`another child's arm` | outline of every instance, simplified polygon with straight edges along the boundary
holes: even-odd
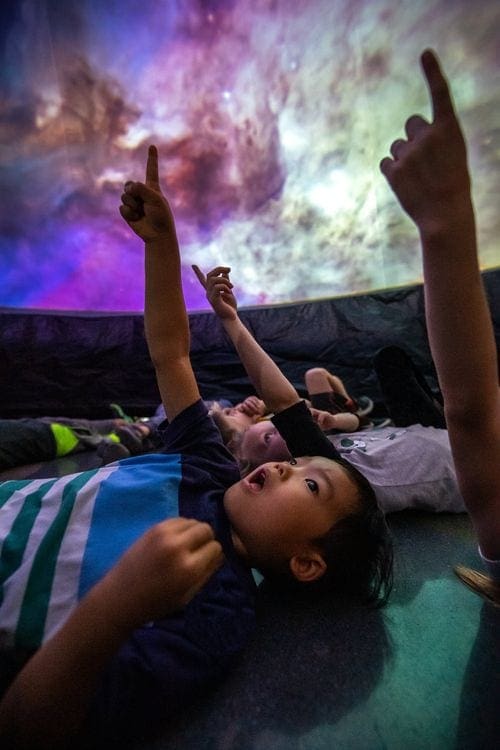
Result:
[[[308,407],[316,424],[325,432],[332,430],[344,432],[354,432],[360,428],[360,419],[355,413],[341,412],[336,414],[332,414],[326,411]]]
[[[235,346],[242,362],[253,385],[262,398],[268,410],[277,414],[300,400],[297,391],[240,320],[237,313],[237,302],[232,290],[232,285],[229,279],[230,268],[226,267],[218,267],[212,270],[205,276],[198,266],[193,266],[194,272],[207,293],[207,298]],[[342,413],[334,415],[309,407],[314,421],[323,431],[335,429],[341,431],[351,432],[359,428],[359,419],[355,414]]]
[[[80,728],[102,671],[134,629],[149,621],[162,618],[185,605],[204,584],[222,562],[222,552],[210,526],[191,519],[176,518],[163,522],[153,527],[136,542],[100,582],[95,585],[70,616],[65,624],[30,660],[14,681],[0,704],[0,743],[2,747],[39,750],[72,747],[71,739]]]
[[[422,64],[432,100],[433,120],[431,124],[415,114],[405,124],[406,140],[398,139],[391,145],[391,156],[381,161],[381,169],[404,209],[417,225],[422,243],[427,323],[431,348],[444,398],[446,418],[459,485],[475,528],[483,555],[500,560],[500,406],[496,347],[488,305],[481,280],[477,254],[475,223],[464,137],[452,103],[446,80],[433,53],[427,50],[422,56]]]
[[[197,266],[192,267],[202,285],[206,290],[207,298],[233,343],[249,377],[255,389],[271,412],[278,413],[298,402],[300,398],[296,390],[269,356],[257,342],[241,321],[237,313],[237,303],[232,290],[232,285],[229,279],[230,268],[226,267],[218,267],[212,270],[205,276]]]
[[[243,402],[237,403],[234,409],[251,418],[259,418],[265,416],[268,412],[266,405],[262,400],[255,396],[246,397]]]
[[[145,331],[151,358],[155,367],[158,385],[167,416],[170,421],[185,408],[198,400],[200,396],[189,358],[190,339],[188,318],[182,291],[179,250],[174,221],[170,208],[160,189],[158,173],[158,155],[155,146],[150,146],[148,156],[145,183],[135,182],[127,183],[119,212],[130,227],[145,243]]]

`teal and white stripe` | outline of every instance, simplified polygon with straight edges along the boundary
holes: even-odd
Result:
[[[0,485],[0,527],[1,531],[0,544],[0,606],[5,597],[4,584],[10,576],[18,570],[22,562],[28,542],[41,507],[41,501],[44,495],[54,484],[56,480],[43,480],[19,482],[10,481]]]
[[[78,492],[67,526],[67,530],[60,546],[58,563],[55,568],[51,590],[50,603],[46,619],[43,640],[49,639],[65,620],[77,603],[79,582],[81,570],[82,552],[85,548],[89,532],[96,499],[102,482],[115,473],[117,466],[103,468],[97,477],[93,476],[85,487],[85,492]]]
[[[151,526],[165,519],[179,515],[179,489],[182,473],[180,455],[155,454],[133,458],[95,470],[51,480],[13,481],[0,485],[0,584],[0,647],[36,648],[60,628],[83,595],[106,573],[125,551]]]
[[[82,550],[88,535],[93,507],[101,482],[118,469],[116,465],[96,471],[91,471],[54,480],[35,480],[16,489],[10,502],[6,502],[0,511],[0,527],[3,540],[0,558],[2,602],[0,608],[0,628],[3,644],[10,646],[36,647],[47,637],[45,630],[48,613],[52,628],[54,621],[52,606],[57,603],[59,626],[75,605],[80,570]],[[64,536],[71,518],[71,530],[77,526],[81,543],[67,559],[61,554],[69,548]],[[61,591],[53,588],[54,581],[60,581],[62,575],[67,580],[65,601],[61,608]],[[11,488],[2,484],[2,497]],[[74,594],[68,597],[68,589],[72,584]],[[10,481],[8,485],[18,485]]]

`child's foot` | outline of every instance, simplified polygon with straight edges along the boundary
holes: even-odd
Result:
[[[375,430],[394,425],[393,421],[388,417],[374,418],[370,419],[366,417],[360,417],[360,430]]]
[[[381,417],[379,418],[375,418],[371,419],[372,425],[373,425],[372,429],[380,429],[385,427],[394,426],[394,422],[388,417]]]
[[[371,413],[374,407],[373,401],[367,396],[362,395],[355,400],[353,400],[355,407],[355,413],[359,416],[366,416]]]
[[[371,413],[374,407],[373,401],[367,396],[362,395],[356,399],[352,398],[346,399],[338,394],[334,394],[335,400],[340,406],[341,403],[343,411],[348,411],[362,417],[364,417]]]

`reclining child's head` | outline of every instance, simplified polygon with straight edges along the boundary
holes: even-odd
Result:
[[[268,462],[258,467],[225,492],[224,505],[232,527],[233,538],[237,551],[271,583],[285,590],[317,595],[332,592],[356,595],[373,602],[384,602],[389,592],[392,578],[392,548],[383,514],[379,508],[371,485],[356,469],[343,459],[334,460],[323,457],[303,457],[296,460]]]
[[[239,462],[242,473],[246,473],[250,470],[255,468],[268,461],[290,460],[291,456],[286,443],[272,421],[264,420],[240,430],[232,432],[224,442]]]
[[[242,432],[259,422],[263,415],[266,411],[264,402],[256,396],[251,396],[233,406],[224,406],[215,400],[210,407],[209,412],[216,423],[221,433],[226,444],[229,442],[234,434]]]

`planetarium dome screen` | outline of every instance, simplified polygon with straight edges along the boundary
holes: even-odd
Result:
[[[161,181],[175,214],[182,253],[184,290],[190,311],[206,308],[205,296],[190,268],[194,262],[206,270],[222,262],[232,267],[240,305],[271,304],[336,296],[411,284],[420,280],[421,267],[416,230],[401,210],[377,168],[393,140],[403,134],[404,120],[415,111],[430,116],[427,92],[417,59],[425,46],[436,49],[450,80],[468,141],[479,227],[482,267],[500,264],[500,3],[493,0],[267,0],[3,0],[0,30],[0,147],[0,307],[95,311],[143,311],[143,247],[118,215],[123,182],[143,179],[147,145],[154,142],[159,148]]]

